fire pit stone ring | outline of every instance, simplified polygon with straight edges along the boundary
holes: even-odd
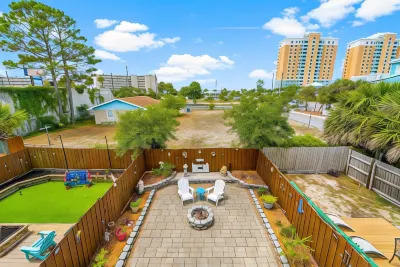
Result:
[[[203,205],[205,206],[194,206],[188,210],[187,216],[189,224],[193,229],[198,230],[204,230],[209,228],[212,224],[214,220],[214,215],[212,210],[210,207]]]

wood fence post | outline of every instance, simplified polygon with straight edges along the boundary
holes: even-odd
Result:
[[[349,149],[348,157],[347,161],[346,170],[345,174],[348,175],[349,168],[351,157],[352,151],[353,150]]]
[[[377,163],[375,159],[372,159],[371,163],[372,169],[369,174],[368,180],[367,185],[366,183],[368,189],[371,190],[373,185],[373,181],[375,177],[376,165]]]

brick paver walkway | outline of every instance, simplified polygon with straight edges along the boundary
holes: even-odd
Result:
[[[136,266],[140,267],[161,266],[243,266],[247,267],[278,266],[277,260],[278,256],[250,198],[248,190],[241,188],[236,185],[226,184],[226,201],[216,208],[213,203],[199,202],[192,203],[187,202],[183,208],[177,193],[177,186],[173,185],[160,190],[156,193],[156,197],[151,206],[145,222],[135,243],[134,250],[131,254],[127,266]],[[203,204],[212,207],[215,218],[214,225],[207,230],[197,231],[189,227],[186,216],[188,208],[194,205],[201,205]]]

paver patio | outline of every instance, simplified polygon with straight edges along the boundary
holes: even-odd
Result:
[[[217,207],[211,202],[199,201],[194,203],[188,202],[183,207],[177,193],[177,185],[169,186],[158,191],[130,256],[127,266],[158,266],[248,266],[279,266],[277,258],[278,256],[250,198],[249,191],[234,184],[227,184],[225,190],[225,201]],[[186,216],[188,209],[195,205],[207,205],[212,207],[215,220],[213,226],[206,230],[198,231],[189,227]],[[190,184],[195,188],[201,185]]]

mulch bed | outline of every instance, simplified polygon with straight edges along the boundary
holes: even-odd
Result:
[[[261,185],[265,185],[265,183],[256,171],[232,171],[232,175],[237,178],[243,181],[248,184],[254,184]]]
[[[163,176],[158,176],[151,173],[145,173],[145,174],[142,179],[144,183],[145,186],[148,185],[154,184],[159,182],[165,179],[165,177]]]

